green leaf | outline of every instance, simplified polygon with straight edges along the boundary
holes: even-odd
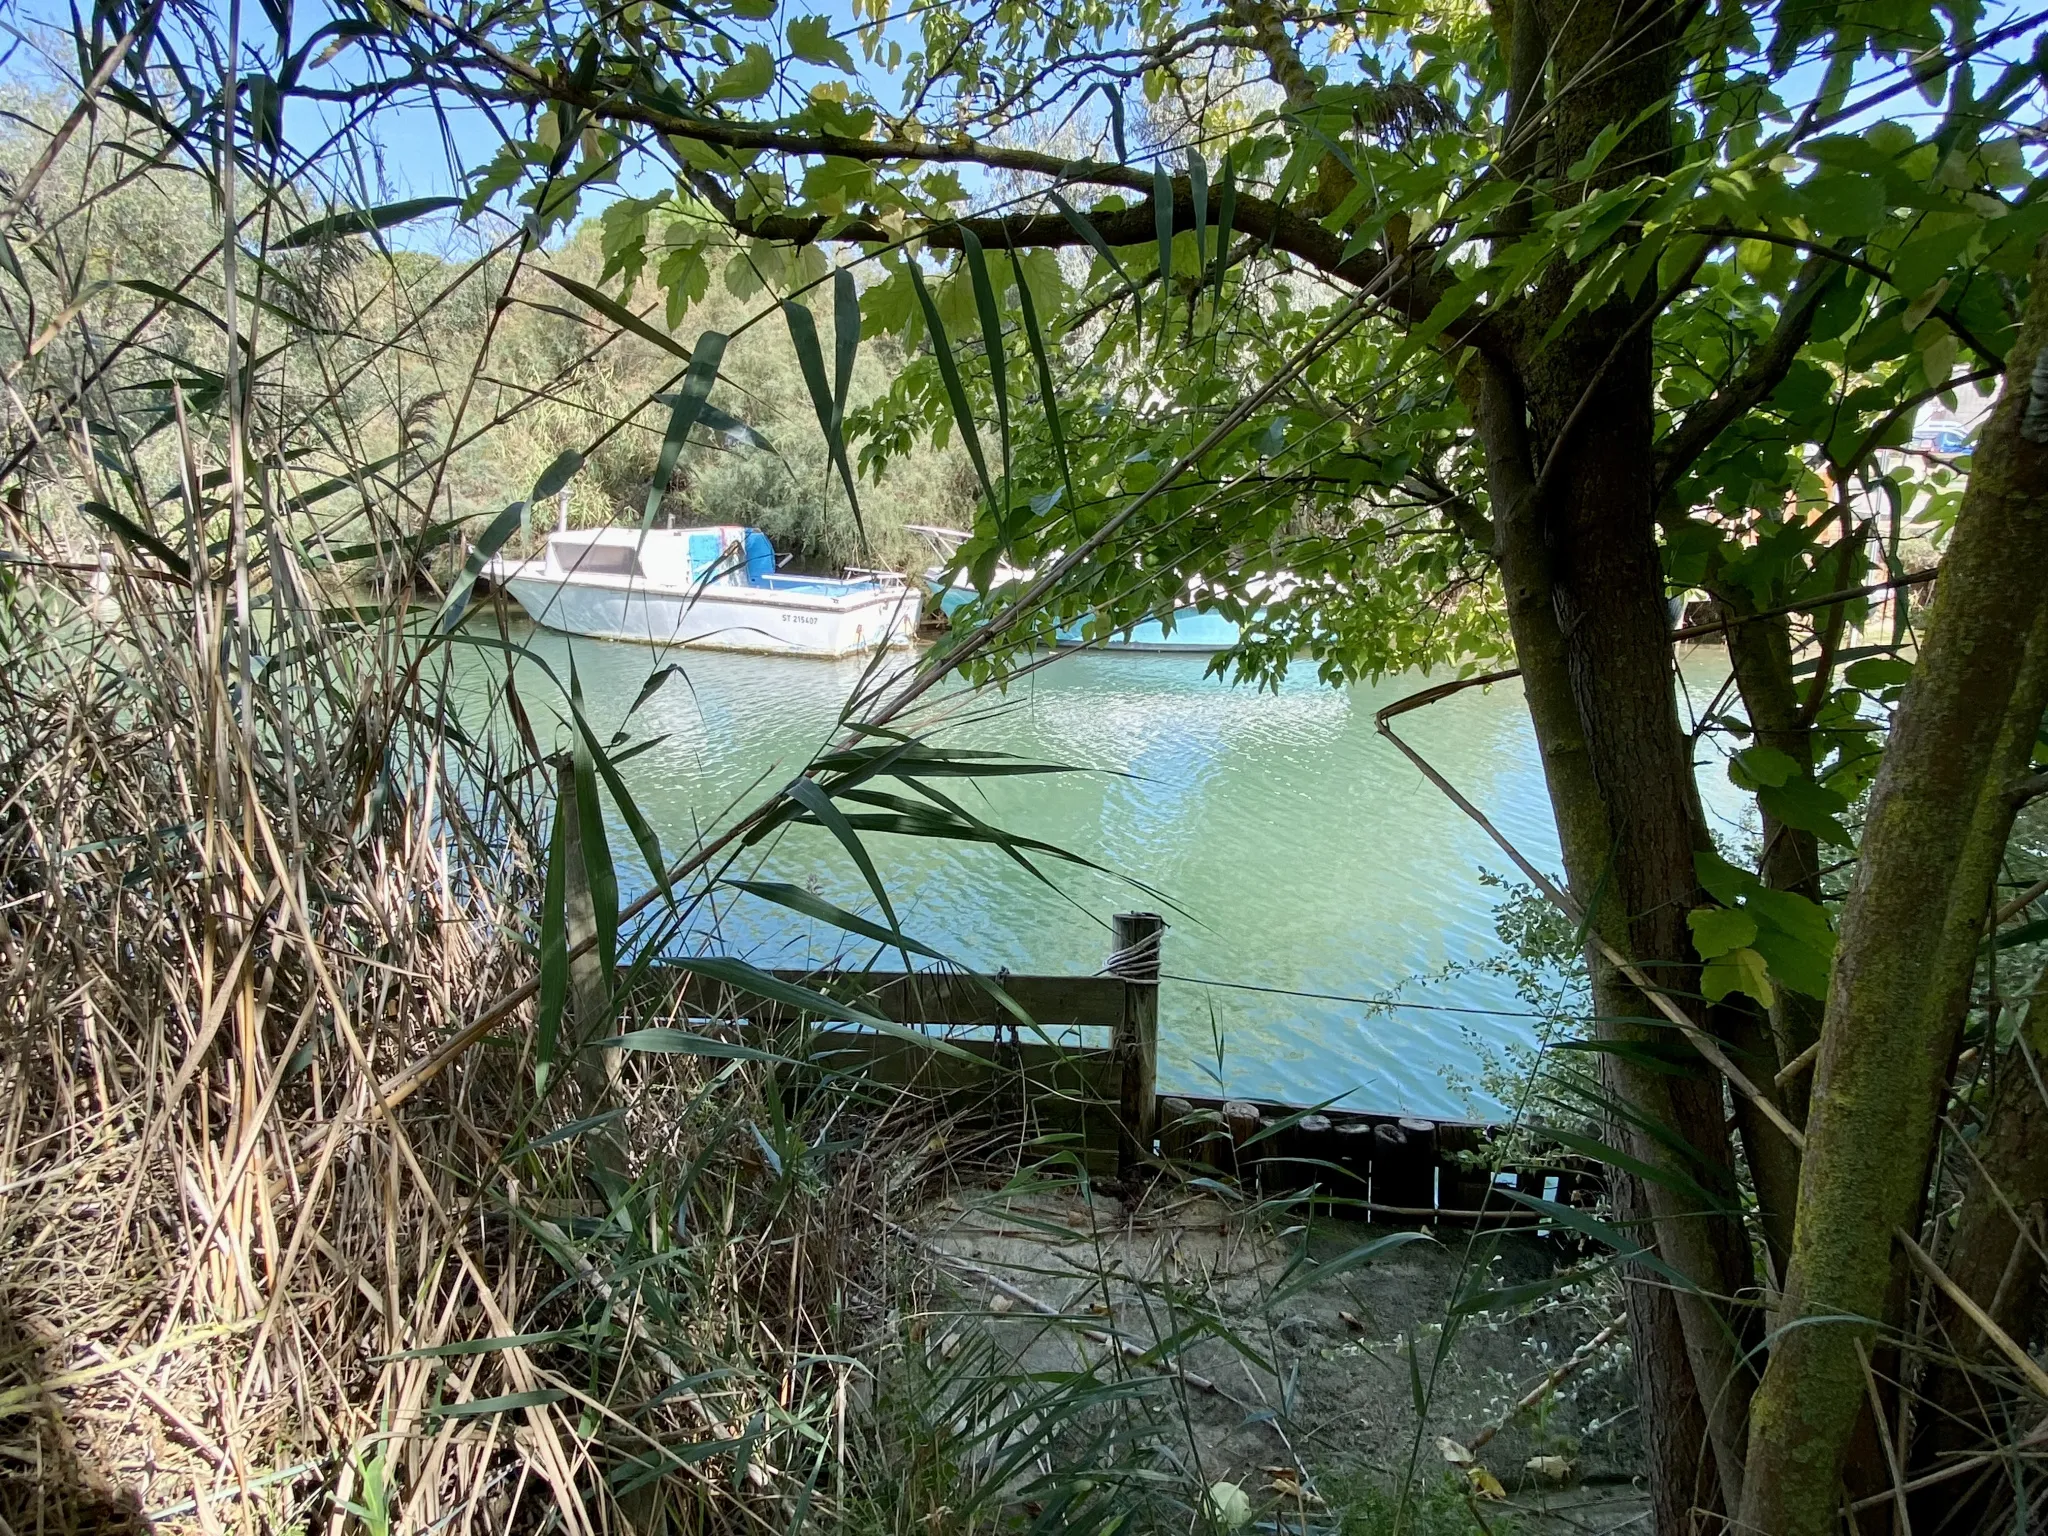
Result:
[[[964,391],[950,342],[918,264],[912,261],[907,268],[926,323],[940,375],[951,405],[957,427],[991,511],[995,511],[997,505],[971,407]]]
[[[670,335],[642,318],[599,290],[543,265],[539,271],[555,283],[623,329],[631,332],[683,361],[692,361],[692,354]]]
[[[1174,227],[1173,195],[1170,175],[1164,164],[1155,164],[1153,200],[1158,269],[1157,278],[1160,289],[1161,330],[1160,337],[1162,341],[1170,324],[1173,303],[1171,281],[1173,259],[1172,250]]]
[[[1682,1292],[1696,1294],[1698,1287],[1648,1248],[1636,1242],[1622,1230],[1579,1209],[1518,1191],[1504,1188],[1500,1192],[1503,1196],[1544,1215],[1557,1224],[1578,1232],[1612,1251],[1621,1262],[1638,1265],[1662,1277]]]
[[[2048,918],[2038,918],[2019,926],[2006,930],[1997,935],[1994,947],[1998,949],[2010,948],[2033,943],[2048,937]]]
[[[1448,1307],[1450,1316],[1462,1318],[1477,1313],[1519,1307],[1569,1288],[1610,1270],[1616,1261],[1610,1257],[1593,1264],[1564,1270],[1542,1279],[1490,1289],[1480,1283],[1484,1271],[1468,1271],[1468,1282],[1453,1297]]]
[[[1862,240],[1881,229],[1889,218],[1884,177],[1880,174],[1823,170],[1795,189],[1794,206],[1803,211],[1809,224],[1826,237]]]
[[[1599,130],[1583,154],[1565,172],[1566,181],[1580,181],[1592,175],[1604,161],[1618,140],[1620,133],[1620,124],[1610,123]]]
[[[733,16],[739,19],[751,21],[763,21],[771,18],[777,8],[777,0],[730,0],[729,8]]]
[[[650,1027],[630,1031],[590,1042],[585,1049],[615,1049],[641,1053],[766,1062],[787,1060],[772,1053],[714,1037],[670,1027]]]
[[[845,931],[889,947],[907,951],[951,964],[950,956],[902,933],[899,929],[884,927],[834,904],[803,887],[775,881],[726,879],[722,883]]]
[[[174,571],[187,572],[188,562],[162,538],[144,528],[110,505],[95,499],[79,502],[79,510],[112,530],[128,543],[145,551]]]
[[[831,461],[840,476],[849,501],[850,508],[864,543],[866,536],[855,477],[846,449],[841,414],[841,403],[827,374],[813,316],[806,305],[790,299],[780,305]],[[856,317],[854,331],[857,338],[858,322]]]
[[[626,712],[624,719],[629,721],[668,681],[673,676],[683,676],[687,686],[688,678],[680,664],[670,663],[659,668],[649,675]],[[615,734],[614,741],[620,738]]]
[[[748,43],[740,59],[714,76],[706,94],[714,101],[740,102],[754,100],[767,95],[773,86],[775,75],[774,57],[768,48],[758,43]]]
[[[1596,1138],[1561,1127],[1546,1127],[1545,1135],[1568,1149],[1651,1182],[1659,1183],[1683,1193],[1704,1207],[1713,1208],[1719,1204],[1702,1185],[1678,1169],[1660,1166],[1632,1156]],[[1683,1065],[1676,1068],[1679,1073],[1690,1076],[1691,1066]],[[1611,1045],[1617,1042],[1586,1042]]]
[[[566,910],[568,819],[566,806],[558,795],[552,827],[542,893],[542,920],[536,1012],[535,1091],[537,1097],[546,1093],[555,1063],[568,991],[569,971]]]
[[[1048,431],[1069,508],[1074,505],[1074,494],[1058,397],[1035,305],[1022,263],[1013,250],[1010,256],[1015,273],[1022,324],[1037,374],[1042,406],[1046,415]]]
[[[470,1340],[413,1349],[372,1357],[370,1363],[380,1364],[413,1359],[432,1359],[462,1357],[588,1337],[588,1330],[578,1327]]]
[[[359,209],[345,210],[310,222],[273,239],[268,247],[272,250],[296,249],[353,234],[379,232],[430,214],[459,206],[460,200],[450,197],[424,197],[403,200]]]
[[[1762,885],[1753,873],[1733,865],[1715,853],[1703,851],[1695,854],[1695,868],[1700,884],[1724,906],[1737,906],[1746,895]]]
[[[1206,239],[1209,192],[1209,181],[1206,163],[1198,148],[1190,146],[1187,152],[1187,163],[1193,208],[1198,273],[1207,270],[1207,250]]]
[[[1795,893],[1760,887],[1748,897],[1744,907],[1758,918],[1758,935],[1752,946],[1763,955],[1776,982],[1813,998],[1827,997],[1830,966],[1837,939],[1823,907]]]
[[[1074,208],[1057,191],[1048,195],[1055,207],[1069,223],[1098,254],[1127,289],[1135,289],[1135,284],[1095,225],[1082,213]]]
[[[850,393],[851,381],[863,328],[860,299],[851,268],[841,264],[834,272],[834,306],[835,366],[833,395],[834,423],[843,433],[843,420]]]
[[[540,1388],[517,1393],[452,1404],[438,1405],[429,1410],[434,1417],[448,1418],[487,1416],[553,1404],[567,1399],[570,1395],[566,1390],[555,1388]]]
[[[1763,956],[1753,948],[1741,947],[1715,956],[1703,967],[1701,979],[1702,994],[1710,1001],[1719,1002],[1732,992],[1745,993],[1766,1006],[1773,1005],[1775,998]]]
[[[471,595],[484,567],[524,523],[528,503],[519,500],[502,509],[472,549],[463,569],[449,591],[432,627],[443,636],[453,631],[460,623],[467,609]]]
[[[780,1003],[828,1020],[846,1020],[962,1061],[976,1062],[980,1059],[960,1046],[803,987],[782,980],[736,958],[717,956],[665,961],[664,968],[704,976],[746,993]]]
[[[700,416],[722,360],[728,338],[722,333],[707,331],[701,334],[681,388],[675,395],[671,416],[650,482],[641,524],[642,535],[653,525],[672,478],[675,466],[690,429]]]
[[[1753,792],[1762,786],[1782,786],[1800,772],[1800,765],[1788,754],[1779,749],[1763,744],[1755,744],[1731,757],[1728,767],[1729,778],[1740,788]]]
[[[216,308],[200,302],[172,288],[148,279],[120,279],[114,285],[184,309],[224,334],[225,325]],[[20,282],[26,287],[25,279]]]
[[[1802,779],[1795,779],[1782,785],[1763,787],[1757,791],[1758,803],[1765,813],[1785,824],[1811,833],[1837,846],[1854,847],[1854,841],[1836,818],[1849,806],[1847,800],[1838,792]]]
[[[583,708],[572,656],[571,663],[572,695],[572,716],[578,733],[580,750],[584,752],[596,774],[602,779],[636,843],[655,887],[666,896],[670,890],[667,867],[657,834],[640,809],[613,761],[591,727]],[[658,687],[669,669],[665,669],[650,682],[650,687],[635,704],[636,709],[653,687]]]
[[[1762,956],[1775,983],[1812,997],[1825,998],[1836,937],[1823,907],[1795,893],[1770,889],[1755,874],[1734,866],[1710,851],[1695,854],[1695,869],[1702,886],[1725,907],[1739,907],[1757,921],[1757,934],[1750,947]]]
[[[536,481],[529,498],[529,502],[536,505],[557,494],[579,471],[584,461],[583,454],[575,450],[563,450]]]
[[[963,251],[983,332],[984,353],[988,364],[997,411],[999,442],[1007,500],[1011,468],[1011,447],[1007,385],[1007,367],[1000,310],[989,274],[982,244],[972,231],[962,227]],[[1007,507],[998,509],[1000,518]]]
[[[1337,1258],[1321,1264],[1304,1265],[1300,1273],[1278,1286],[1267,1299],[1268,1306],[1276,1306],[1302,1292],[1343,1273],[1374,1261],[1383,1255],[1416,1242],[1436,1243],[1429,1234],[1418,1231],[1397,1231],[1355,1247]]]
[[[772,442],[756,429],[729,412],[707,402],[698,407],[696,425],[765,452],[780,455]],[[681,397],[679,392],[662,392],[651,397],[654,402],[673,408]]]
[[[616,1106],[598,1114],[578,1119],[553,1129],[525,1144],[523,1149],[515,1145],[506,1154],[507,1160],[521,1150],[538,1150],[576,1138],[592,1130],[601,1128],[624,1118],[627,1112],[625,1106]]]
[[[1234,163],[1226,157],[1220,189],[1217,228],[1217,255],[1215,271],[1216,303],[1220,311],[1223,300],[1223,290],[1230,257],[1230,243],[1232,238],[1236,204],[1236,183]]]
[[[809,777],[799,777],[787,787],[786,795],[805,809],[840,842],[861,872],[887,921],[893,943],[905,951],[905,967],[909,968],[907,945],[884,883],[854,828],[823,788]]]
[[[786,27],[786,36],[789,48],[794,57],[805,62],[834,67],[849,75],[857,73],[854,61],[844,42],[831,35],[831,24],[826,16],[807,16],[791,20]]]
[[[1852,688],[1874,691],[1902,684],[1910,680],[1913,673],[1913,663],[1902,659],[1883,657],[1870,657],[1853,662],[1843,673],[1844,681]]]
[[[1960,349],[1960,340],[1953,332],[1945,330],[1922,351],[1923,375],[1931,388],[1946,388]]]
[[[803,887],[772,881],[728,879],[724,883],[812,918],[882,944],[938,960],[969,977],[1023,1025],[1037,1030],[1036,1021],[994,980],[963,966],[949,955],[837,906]]]
[[[1688,912],[1687,921],[1692,933],[1695,948],[1703,959],[1712,959],[1752,943],[1757,936],[1757,925],[1754,918],[1742,910],[1722,907],[1701,907]]]
[[[586,730],[579,732],[571,745],[571,766],[576,785],[576,825],[571,828],[571,852],[580,862],[595,919],[600,982],[607,995],[617,966],[618,890],[597,783],[592,735]],[[573,715],[581,719],[585,711],[573,653],[570,658],[570,696]],[[595,1027],[595,1021],[579,1017],[578,1029],[586,1034]]]

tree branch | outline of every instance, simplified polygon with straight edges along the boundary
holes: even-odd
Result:
[[[414,0],[397,0],[410,14],[459,38],[508,83],[506,89],[468,84],[470,94],[529,107],[551,101],[596,116],[724,150],[849,159],[865,163],[969,164],[1043,177],[1057,185],[1096,185],[1142,192],[1146,199],[1132,208],[1091,212],[1090,219],[1111,246],[1150,245],[1156,238],[1153,173],[1135,167],[971,141],[852,137],[722,120],[682,110],[672,82],[659,87],[668,101],[655,101],[647,88],[607,89],[547,73],[490,43],[484,36]],[[1426,270],[1436,247],[1426,243],[1398,251],[1365,251],[1346,256],[1347,237],[1324,228],[1313,209],[1300,209],[1240,192],[1235,205],[1235,228],[1309,265],[1325,276],[1373,295],[1374,301],[1409,320],[1424,320],[1447,289],[1447,280]],[[825,239],[890,244],[901,238],[869,219],[777,214],[741,216],[734,200],[706,173],[692,175],[691,183],[739,234],[803,245]],[[1016,217],[982,216],[933,223],[919,234],[936,249],[958,249],[967,230],[989,245],[1067,248],[1084,239],[1062,215],[1040,213]],[[1192,184],[1183,176],[1172,179],[1175,231],[1195,228]],[[1448,327],[1459,344],[1487,348],[1495,343],[1489,319]]]
[[[1687,412],[1682,422],[1665,436],[1656,451],[1656,473],[1652,504],[1659,507],[1699,457],[1719,436],[1768,396],[1786,376],[1809,337],[1818,303],[1836,272],[1837,258],[1834,253],[1815,251],[1805,263],[1770,338],[1751,357],[1749,366]]]
[[[1265,198],[1240,194],[1235,202],[1234,229],[1256,245],[1240,244],[1232,255],[1248,254],[1259,245],[1287,253],[1328,277],[1374,295],[1376,301],[1397,314],[1418,322],[1429,315],[1446,290],[1446,281],[1425,268],[1436,247],[1425,243],[1398,254],[1370,250],[1345,257],[1345,241],[1312,217]],[[699,171],[690,175],[691,185],[739,235],[801,245],[830,239],[865,244],[892,244],[901,237],[866,217],[779,214],[745,215],[716,178]],[[1063,248],[1086,244],[1085,237],[1061,213],[969,216],[925,226],[918,236],[934,249],[959,250],[968,231],[989,248]],[[1128,207],[1089,210],[1086,216],[1109,246],[1150,246],[1157,239],[1154,196]],[[1172,178],[1174,231],[1187,232],[1196,228],[1193,192],[1188,177]],[[1458,344],[1487,347],[1492,339],[1492,322],[1485,318],[1454,328]],[[1215,229],[1214,192],[1207,227]]]

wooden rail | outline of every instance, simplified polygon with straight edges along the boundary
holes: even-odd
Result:
[[[858,1026],[828,1011],[765,998],[698,973],[657,969],[648,979],[656,1009],[693,1019],[741,1020],[748,1032],[782,1037],[800,1028],[804,1056],[823,1067],[856,1070],[872,1082],[937,1094],[948,1112],[1014,1129],[1081,1152],[1093,1173],[1132,1176],[1147,1167],[1217,1173],[1272,1195],[1312,1190],[1335,1205],[1408,1221],[1531,1226],[1537,1216],[1502,1192],[1507,1188],[1572,1205],[1599,1183],[1597,1166],[1553,1147],[1502,1173],[1494,1148],[1505,1128],[1476,1123],[1156,1093],[1158,982],[1164,923],[1155,913],[1116,916],[1106,975],[1001,975],[985,980],[951,973],[776,969],[767,974],[859,1012],[944,1040],[955,1050],[936,1053],[917,1040]],[[1005,997],[1033,1021],[1024,1025],[1004,1003]]]

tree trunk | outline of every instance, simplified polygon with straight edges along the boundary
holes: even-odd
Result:
[[[1652,506],[1654,427],[1648,330],[1631,302],[1614,301],[1549,334],[1568,304],[1577,273],[1561,265],[1545,275],[1525,309],[1508,317],[1512,343],[1474,365],[1465,384],[1486,456],[1508,614],[1573,891],[1600,935],[1681,996],[1696,990],[1687,912],[1697,901],[1694,854],[1708,843],[1674,695],[1668,616]],[[1630,1310],[1659,1532],[1687,1531],[1694,1508],[1736,1507],[1749,1385],[1741,1333],[1718,1300],[1752,1289],[1749,1244],[1738,1214],[1722,1084],[1696,1057],[1692,1075],[1649,1071],[1618,1051],[1602,1061],[1620,1143],[1633,1157],[1684,1177],[1670,1182],[1616,1177],[1618,1211],[1692,1287],[1690,1291],[1632,1276]],[[1675,33],[1667,6],[1535,0],[1514,10],[1515,58],[1541,57],[1545,69],[1520,82],[1517,97],[1543,95],[1547,160],[1566,165],[1609,125],[1627,132],[1611,159],[1637,173],[1669,155],[1669,113],[1656,110],[1676,78]],[[1588,955],[1600,1035],[1616,1042],[1672,1048],[1653,1005],[1597,954]],[[1682,1181],[1714,1191],[1708,1207],[1673,1186]],[[1530,145],[1510,145],[1508,160],[1526,166]]]
[[[1604,421],[1561,461],[1556,502],[1578,509],[1562,528],[1534,516],[1530,449],[1515,379],[1483,363],[1477,414],[1486,446],[1510,620],[1573,892],[1604,938],[1686,992],[1690,941],[1683,914],[1696,901],[1693,853],[1705,840],[1673,692],[1662,581],[1644,477],[1628,471],[1648,460],[1647,353],[1607,370],[1613,396],[1585,414]],[[1719,1205],[1704,1209],[1669,1185],[1617,1178],[1617,1208],[1698,1291],[1683,1295],[1639,1274],[1631,1287],[1630,1317],[1651,1448],[1659,1530],[1683,1531],[1696,1505],[1733,1507],[1749,1383],[1739,1357],[1741,1335],[1715,1301],[1751,1288],[1747,1241],[1738,1219],[1720,1083],[1704,1066],[1691,1078],[1648,1070],[1615,1053],[1605,1058],[1604,1077],[1618,1110],[1614,1132],[1631,1155],[1719,1193]],[[1588,955],[1601,1036],[1638,1045],[1669,1046],[1671,1031],[1639,1022],[1656,1017],[1653,1005],[1599,955]],[[1551,409],[1527,412],[1550,442],[1593,369],[1561,370],[1546,356]],[[1642,1121],[1674,1132],[1688,1156],[1643,1129]],[[1605,327],[1593,344],[1614,349],[1614,330]]]
[[[1614,943],[1629,942],[1625,915],[1616,904],[1599,899],[1612,858],[1608,814],[1590,761],[1553,600],[1554,579],[1549,551],[1535,522],[1523,511],[1535,486],[1520,391],[1510,372],[1481,358],[1464,381],[1487,456],[1490,497],[1496,512],[1496,551],[1525,694],[1574,898]],[[1689,1532],[1697,1505],[1718,1503],[1718,1473],[1706,1452],[1708,1429],[1677,1305],[1665,1279],[1637,1266],[1625,1271],[1633,1362],[1643,1419],[1654,1530],[1662,1536]],[[1654,1235],[1653,1215],[1642,1180],[1611,1169],[1616,1221],[1643,1240]],[[1611,966],[1589,951],[1588,966],[1596,981],[1596,1007],[1610,1018],[1641,1003],[1608,1006],[1618,995]],[[1634,1155],[1658,1160],[1659,1148],[1645,1148],[1631,1126],[1609,1132]],[[1615,1080],[1607,1071],[1608,1090],[1623,1103],[1635,1104],[1644,1086]],[[1609,1037],[1627,1026],[1602,1026]]]
[[[1957,1285],[2023,1346],[2032,1347],[2043,1337],[2043,1247],[2048,1245],[2048,969],[2037,979],[2013,1048],[2002,1063],[1952,1238],[1946,1270]],[[1921,1385],[1929,1407],[1912,1463],[1915,1475],[1923,1475],[1958,1457],[1987,1450],[2004,1439],[2013,1403],[1984,1369],[2004,1366],[1984,1335],[1944,1293],[1933,1298],[1935,1364]],[[2010,1524],[2011,1471],[1995,1463],[1976,1474],[1932,1486],[1916,1498],[1911,1510],[1913,1529],[1926,1535],[1980,1531]]]
[[[1576,441],[1567,444],[1543,518],[1552,561],[1552,595],[1589,767],[1606,813],[1610,838],[1608,869],[1573,872],[1598,887],[1596,922],[1606,937],[1677,998],[1698,990],[1687,911],[1698,902],[1694,853],[1710,845],[1698,806],[1688,745],[1677,713],[1664,582],[1649,494],[1651,436],[1648,339],[1622,336],[1623,314],[1553,342],[1527,365],[1534,441],[1553,445],[1597,370],[1614,357],[1585,411]],[[1678,1138],[1691,1153],[1684,1167],[1654,1138],[1630,1127],[1631,1152],[1651,1163],[1672,1166],[1720,1198],[1719,1209],[1707,1209],[1665,1183],[1643,1189],[1659,1253],[1698,1289],[1674,1298],[1698,1392],[1705,1406],[1721,1495],[1731,1509],[1737,1496],[1749,1383],[1737,1332],[1718,1301],[1752,1290],[1749,1242],[1739,1221],[1722,1083],[1702,1060],[1685,1076],[1654,1072],[1611,1054],[1606,1059],[1609,1087],[1630,1111]],[[1603,1033],[1619,1040],[1671,1046],[1671,1029],[1636,1021],[1658,1019],[1655,1006],[1606,963],[1594,968],[1594,994]]]
[[[1780,616],[1733,625],[1728,632],[1729,659],[1757,742],[1783,752],[1793,760],[1802,779],[1811,780],[1813,765],[1811,714],[1800,697],[1794,675],[1789,619]],[[1813,833],[1788,826],[1765,812],[1762,816],[1763,847],[1758,872],[1767,885],[1818,902],[1822,896],[1818,840]],[[1782,992],[1770,1015],[1780,1063],[1793,1061],[1818,1039],[1823,1004],[1795,993]],[[1781,1102],[1796,1125],[1805,1121],[1810,1075],[1802,1074],[1787,1084]]]
[[[2035,382],[2035,359],[2048,333],[2048,247],[2036,262],[2026,321],[2007,362],[2006,388],[1981,438],[1921,652],[1872,793],[1856,879],[1845,905],[1814,1082],[1784,1319],[1752,1412],[1743,1514],[1745,1527],[1777,1536],[1816,1536],[1835,1529],[1843,1464],[1867,1399],[1862,1354],[1899,1295],[1893,1233],[1915,1225],[1929,1178],[1938,1109],[2013,808],[2008,781],[2027,760],[2042,710],[2019,691],[2045,594],[2041,573],[2048,565],[2048,379]]]
[[[1813,769],[1812,728],[1795,682],[1789,621],[1781,616],[1731,625],[1727,632],[1728,658],[1757,742],[1786,753],[1801,778],[1810,781]],[[1780,1066],[1795,1059],[1818,1038],[1822,1003],[1781,987],[1768,1013],[1769,1040],[1752,1030],[1753,1010],[1720,1029],[1737,1049],[1738,1059],[1759,1086],[1775,1092],[1781,1108],[1794,1124],[1802,1124],[1807,1113],[1809,1077],[1803,1072],[1779,1088],[1774,1079]],[[1781,1289],[1789,1266],[1800,1157],[1796,1149],[1752,1111],[1744,1112],[1741,1130],[1776,1286]],[[1762,812],[1763,844],[1758,873],[1767,885],[1818,902],[1821,898],[1817,838]],[[1754,606],[1741,596],[1720,599],[1724,610],[1737,617]]]

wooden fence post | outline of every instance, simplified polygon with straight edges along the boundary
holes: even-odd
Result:
[[[1111,1042],[1120,1075],[1118,1175],[1129,1178],[1152,1153],[1156,1121],[1156,1059],[1160,947],[1166,923],[1155,913],[1119,913],[1112,918],[1112,951],[1105,969],[1126,983],[1123,1016]]]

